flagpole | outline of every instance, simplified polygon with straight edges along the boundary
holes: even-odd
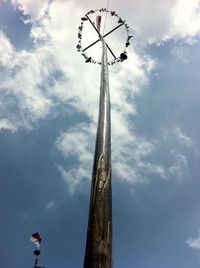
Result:
[[[34,268],[38,268],[38,265],[37,267],[38,263],[39,254],[40,256],[41,252],[38,250],[35,250],[34,253],[35,257],[35,261]]]
[[[36,246],[37,247],[36,251],[35,249],[33,253],[35,256],[35,261],[34,268],[40,268],[37,266],[38,262],[38,258],[41,253],[40,250],[39,250],[42,239],[37,231],[36,233],[32,234],[31,238],[30,239]]]
[[[38,257],[36,255],[35,261],[34,268],[37,268],[38,261]]]

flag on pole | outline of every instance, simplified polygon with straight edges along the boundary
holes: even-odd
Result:
[[[30,238],[33,243],[35,244],[38,249],[39,249],[41,242],[42,239],[41,238],[38,232],[37,232],[33,234],[32,234],[31,238]]]
[[[96,16],[96,25],[99,32],[100,33],[101,20],[101,16],[97,15],[99,16]]]

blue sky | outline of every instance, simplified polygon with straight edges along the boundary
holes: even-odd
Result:
[[[1,241],[0,267],[4,268],[23,267],[32,267],[34,263],[34,246],[30,241],[31,234],[38,231],[42,238],[40,265],[45,267],[74,268],[82,267],[85,247],[89,202],[90,185],[96,128],[99,91],[100,68],[96,65],[86,65],[81,55],[76,52],[77,32],[81,17],[89,10],[106,6],[107,1],[64,1],[60,0],[48,1],[11,0],[0,2],[0,184]],[[129,60],[110,68],[110,85],[112,109],[113,229],[113,268],[198,268],[200,264],[200,216],[199,211],[200,197],[199,162],[200,158],[199,117],[200,95],[199,61],[200,55],[200,4],[199,0],[151,1],[110,1],[110,9],[118,12],[129,24],[134,37],[128,51]],[[113,47],[121,41],[120,35],[113,35]]]

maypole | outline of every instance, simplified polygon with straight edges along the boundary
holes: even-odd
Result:
[[[110,107],[110,101],[107,58],[107,49],[104,40],[102,40],[103,50],[102,55],[101,80],[100,93],[99,114],[94,159],[91,191],[90,210],[87,239],[84,267],[111,267],[112,259],[112,210],[111,187],[111,142]]]
[[[130,35],[128,35],[129,29],[128,25],[113,11],[109,11],[105,8],[98,10],[92,10],[85,14],[79,27],[79,34],[78,32],[79,41],[77,47],[78,51],[82,52],[82,54],[88,62],[101,64],[101,77],[100,90],[99,111],[94,158],[93,167],[91,190],[89,216],[88,225],[87,238],[84,262],[84,268],[112,268],[112,200],[111,177],[111,130],[110,107],[109,77],[108,66],[127,59],[126,50],[127,46],[129,45]],[[117,58],[104,38],[116,30],[121,26],[125,26],[127,37],[124,51]],[[98,35],[98,39],[90,45],[83,49],[82,46],[82,33],[84,22],[89,22]],[[101,34],[101,29],[102,13],[106,14],[106,20],[108,13],[118,19],[118,25],[106,34]],[[100,41],[102,44],[102,57],[100,61],[95,60],[85,54],[85,51]],[[96,26],[89,17],[95,13],[101,14],[96,17]],[[113,60],[108,61],[107,51],[113,56]]]

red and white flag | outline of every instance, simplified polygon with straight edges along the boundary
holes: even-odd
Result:
[[[100,32],[101,22],[101,16],[97,15],[99,16],[96,16],[96,25],[99,32]]]
[[[41,238],[38,232],[37,232],[33,234],[32,234],[31,238],[30,238],[33,243],[35,244],[38,249],[39,249],[41,242],[42,239]]]

